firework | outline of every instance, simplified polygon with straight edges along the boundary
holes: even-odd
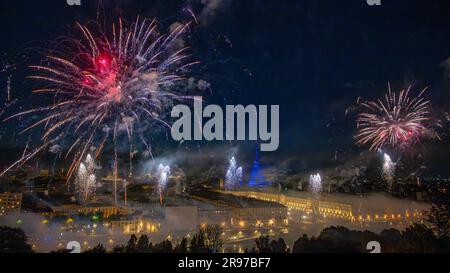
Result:
[[[163,203],[163,196],[165,189],[167,185],[168,180],[171,173],[171,170],[169,166],[165,166],[161,164],[160,164],[157,170],[157,174],[158,190],[161,206]]]
[[[9,74],[7,81],[7,87],[6,92],[7,90],[7,95],[6,102],[9,103],[11,102],[11,80],[12,76],[10,75]]]
[[[73,158],[67,176],[70,178],[88,152],[93,150],[97,158],[102,152],[105,146],[112,143],[116,156],[118,142],[127,139],[129,143],[121,146],[129,147],[130,159],[130,167],[138,145],[144,147],[151,153],[146,137],[157,128],[169,126],[164,117],[169,106],[176,102],[195,99],[191,96],[183,95],[187,85],[186,74],[191,66],[198,62],[188,62],[189,56],[187,47],[180,47],[179,38],[189,28],[189,23],[178,25],[165,35],[158,32],[156,20],[138,19],[127,28],[120,18],[117,24],[113,24],[110,30],[100,27],[98,23],[93,27],[77,23],[82,39],[72,38],[63,41],[58,48],[47,55],[41,65],[34,65],[30,67],[35,73],[27,78],[37,81],[40,87],[32,92],[50,95],[52,104],[28,110],[12,116],[8,120],[29,115],[41,117],[19,133],[23,134],[37,127],[44,127],[41,142],[3,172],[2,175],[11,169],[22,165],[41,152],[56,144],[67,148],[65,157]]]
[[[243,171],[242,167],[238,167],[237,165],[236,158],[232,157],[229,163],[229,167],[226,173],[225,182],[225,189],[228,190],[233,190],[237,189],[242,182]]]
[[[319,195],[322,191],[322,179],[320,174],[315,174],[317,175],[311,175],[309,181],[310,188],[315,198],[318,198]]]
[[[392,92],[389,85],[389,91],[384,98],[373,101],[366,102],[361,104],[365,111],[360,113],[357,119],[358,132],[356,136],[357,144],[366,145],[370,145],[370,150],[377,150],[387,145],[397,148],[405,148],[420,141],[430,131],[431,115],[431,102],[423,97],[426,88],[416,97],[410,96],[410,88],[409,88],[398,93]]]
[[[77,174],[75,178],[75,190],[76,196],[79,202],[86,204],[95,192],[96,188],[96,182],[97,184],[96,178],[95,171],[97,167],[92,157],[89,153],[84,163],[80,163]]]
[[[391,189],[393,183],[395,172],[395,165],[396,165],[388,154],[384,153],[383,157],[384,159],[382,170],[383,176],[386,181],[388,184],[389,189]]]

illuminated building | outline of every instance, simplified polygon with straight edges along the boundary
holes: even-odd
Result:
[[[218,192],[205,190],[203,191],[199,191],[192,195],[193,198],[212,205],[216,208],[215,211],[211,210],[207,218],[212,219],[226,229],[236,229],[241,230],[245,229],[278,227],[287,225],[287,207],[279,203],[268,200],[259,200],[245,196],[241,196],[237,197],[229,194],[223,194]],[[210,215],[211,213],[216,215]]]
[[[22,200],[22,194],[20,193],[0,193],[0,216],[7,215],[5,214],[16,212],[20,212]]]
[[[421,220],[423,217],[423,213],[416,208],[403,208],[394,212],[391,208],[385,209],[382,205],[378,208],[372,207],[361,210],[360,205],[356,204],[350,204],[328,201],[325,200],[316,202],[312,199],[295,197],[277,193],[246,191],[235,191],[231,192],[222,192],[239,197],[248,197],[263,201],[274,202],[281,204],[294,211],[298,211],[309,215],[313,213],[316,207],[317,211],[322,217],[346,220],[352,222],[358,223],[379,222],[395,222],[410,223],[414,221]]]
[[[108,218],[111,216],[120,214],[125,215],[130,213],[130,209],[116,206],[97,206],[89,207],[74,205],[62,205],[53,208],[51,214],[54,216],[63,216],[78,215],[101,214],[103,218]]]
[[[154,233],[158,232],[160,228],[160,224],[155,221],[150,220],[146,219],[123,219],[125,220],[112,221],[111,223],[111,227],[113,232],[121,232],[125,234],[129,234],[150,233]]]
[[[199,215],[199,220],[201,223],[205,223],[217,225],[221,226],[222,229],[228,229],[230,226],[230,221],[232,216],[232,212],[230,208],[228,206],[220,205],[215,205],[217,206],[213,206],[205,207],[203,206],[199,207],[198,211]]]
[[[248,186],[251,187],[265,187],[270,186],[270,182],[266,181],[265,177],[263,174],[259,160],[259,153],[257,149],[256,153],[256,157],[252,168],[250,172],[250,177],[248,182]]]
[[[279,204],[273,203],[268,203],[264,204],[258,203],[260,204],[254,204],[252,205],[246,204],[242,206],[237,206],[232,208],[232,212],[231,225],[236,228],[242,229],[263,228],[278,227],[287,225],[287,208]]]

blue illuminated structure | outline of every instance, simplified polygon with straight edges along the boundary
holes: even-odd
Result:
[[[253,165],[252,170],[251,168],[248,184],[249,187],[265,187],[270,186],[270,182],[266,180],[261,169],[261,166],[259,160],[259,154],[257,149],[256,154],[256,158]]]

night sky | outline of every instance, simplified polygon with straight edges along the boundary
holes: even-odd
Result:
[[[211,85],[213,95],[205,95],[206,101],[222,104],[251,104],[280,105],[281,141],[279,151],[265,156],[282,160],[290,159],[294,165],[305,161],[312,165],[330,161],[336,150],[345,159],[366,150],[354,145],[353,137],[356,130],[355,115],[345,115],[345,111],[354,104],[359,96],[370,100],[386,93],[388,81],[396,91],[411,85],[418,91],[429,85],[428,97],[432,100],[437,116],[448,110],[450,94],[450,61],[445,62],[450,56],[450,2],[446,0],[382,0],[382,7],[368,6],[365,0],[281,0],[158,0],[98,1],[82,0],[81,7],[70,7],[62,0],[0,0],[0,61],[3,68],[0,72],[0,90],[5,90],[8,76],[12,74],[12,96],[21,100],[18,105],[30,103],[30,83],[23,80],[28,71],[25,67],[37,59],[34,49],[71,32],[75,22],[94,20],[99,16],[108,20],[116,20],[119,15],[131,22],[139,15],[158,18],[162,26],[169,27],[172,23],[189,18],[185,8],[193,10],[199,22],[191,31],[187,43],[201,62],[203,76]],[[426,150],[430,157],[448,160],[448,140],[444,131],[444,141],[428,144]],[[1,125],[0,147],[13,147],[23,145],[10,132],[13,125]],[[3,91],[0,101],[6,100]],[[246,152],[253,145],[245,145]]]

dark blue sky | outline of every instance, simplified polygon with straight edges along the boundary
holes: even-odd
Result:
[[[330,159],[335,150],[351,154],[358,152],[359,148],[352,145],[355,128],[354,117],[344,115],[345,110],[354,103],[357,97],[375,98],[387,91],[388,80],[396,90],[412,84],[415,90],[430,86],[429,94],[438,112],[448,109],[450,85],[441,64],[450,56],[450,0],[382,0],[382,7],[369,7],[364,0],[282,0],[225,0],[221,1],[193,0],[188,1],[150,0],[104,1],[103,5],[98,5],[98,1],[82,1],[82,7],[68,7],[64,0],[30,1],[22,0],[0,1],[0,52],[3,63],[15,63],[17,68],[13,73],[15,81],[15,96],[27,96],[26,83],[22,84],[20,79],[27,72],[23,69],[33,57],[29,49],[69,32],[75,21],[83,21],[95,19],[99,11],[106,14],[106,18],[114,19],[120,15],[132,21],[138,14],[149,17],[156,17],[167,26],[187,15],[184,9],[190,7],[199,18],[199,24],[192,32],[189,42],[198,59],[202,60],[205,77],[212,85],[215,94],[208,98],[211,102],[238,104],[279,104],[281,111],[281,147],[276,154]],[[9,71],[0,73],[0,89],[4,88]],[[4,138],[0,141],[5,145],[11,138]],[[448,144],[440,143],[441,147],[448,151]]]

